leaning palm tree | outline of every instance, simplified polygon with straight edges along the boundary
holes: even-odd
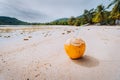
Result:
[[[85,8],[83,16],[87,23],[93,24],[92,23],[92,21],[94,9],[86,10]]]
[[[109,8],[113,5],[115,5],[117,4],[118,7],[120,4],[119,5],[120,1],[120,0],[114,0],[106,7]],[[115,7],[116,6],[114,6],[114,7]],[[120,7],[119,6],[119,8],[120,8]]]
[[[96,12],[93,18],[93,22],[96,23],[102,23],[104,20],[104,13],[105,9],[103,5],[98,5],[100,6],[97,6]]]
[[[113,5],[115,6],[113,7],[109,17],[110,18],[114,20],[114,24],[115,22],[120,20],[120,0],[113,0],[108,6],[107,8],[111,7]],[[119,24],[120,24],[120,23],[119,22]]]

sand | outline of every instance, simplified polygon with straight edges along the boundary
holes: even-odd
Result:
[[[10,26],[12,27],[7,26],[9,27],[0,27],[0,80],[120,80],[120,26],[85,26],[80,28],[79,34],[77,34],[78,37],[82,38],[86,43],[86,49],[84,57],[78,60],[71,60],[67,55],[64,49],[64,44],[66,40],[72,37],[77,33],[78,29],[77,27],[71,26],[25,26],[21,27],[17,26],[18,27]]]

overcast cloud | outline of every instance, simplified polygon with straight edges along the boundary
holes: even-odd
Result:
[[[5,16],[16,17],[16,18],[24,21],[33,22],[47,22],[60,18],[64,17],[77,16],[81,15],[83,13],[84,9],[89,9],[87,10],[94,8],[96,8],[97,5],[100,4],[106,5],[110,3],[110,1],[108,0],[0,0],[0,16]]]

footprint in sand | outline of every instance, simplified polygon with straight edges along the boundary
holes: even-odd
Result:
[[[29,39],[28,38],[24,38],[24,41],[28,41]]]
[[[68,29],[67,34],[71,33],[70,29],[69,31]]]
[[[65,35],[65,33],[62,33],[62,35]]]
[[[4,38],[10,38],[10,36],[4,36]]]
[[[47,33],[43,36],[46,37],[48,36],[48,33]]]
[[[24,33],[19,33],[22,34]]]
[[[28,36],[28,38],[32,38],[32,36]]]
[[[22,40],[27,41],[31,38],[32,38],[32,36],[28,36],[28,38],[25,38]]]

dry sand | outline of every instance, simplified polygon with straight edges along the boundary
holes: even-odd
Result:
[[[79,29],[78,28],[70,26],[45,26],[41,27],[37,26],[32,27],[32,26],[28,27],[24,26],[26,27],[0,27],[0,80],[120,80],[120,26],[86,26],[81,28],[79,33],[78,36],[83,39],[86,43],[87,47],[83,58],[78,60],[71,60],[66,54],[64,48],[64,44],[67,39],[73,37],[77,31]]]

